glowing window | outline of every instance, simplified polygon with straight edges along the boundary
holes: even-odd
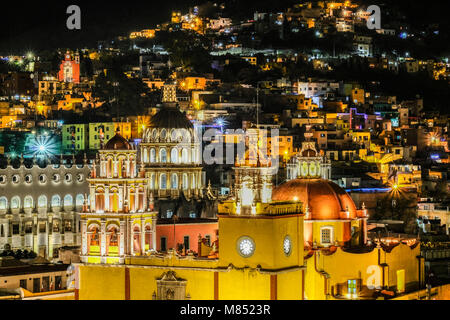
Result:
[[[158,162],[162,163],[166,163],[167,161],[167,153],[166,149],[162,148],[160,151],[160,161]]]
[[[174,189],[178,189],[178,178],[177,174],[173,173],[175,174],[172,174],[171,179],[171,188]]]
[[[43,208],[47,207],[47,199],[45,195],[41,195],[40,197],[39,195],[38,202],[38,206],[39,208]]]
[[[156,161],[156,151],[153,147],[151,150],[150,148],[150,163],[155,163]]]
[[[167,179],[166,174],[161,174],[160,179],[160,189],[165,190],[167,187]]]
[[[1,197],[0,200],[0,210],[4,210],[7,209],[8,201],[7,203],[7,198],[5,197]]]
[[[11,207],[12,209],[16,209],[20,208],[20,198],[17,196],[16,196],[12,198],[11,203]]]
[[[61,204],[61,200],[59,195],[55,195],[52,197],[52,201],[51,203],[52,207],[59,207]]]
[[[332,238],[332,228],[330,227],[325,227],[321,229],[321,243],[324,244],[331,244]]]
[[[24,208],[32,208],[33,206],[33,198],[30,196],[26,196],[24,200]]]
[[[178,163],[178,150],[176,148],[172,148],[171,151],[171,162],[174,163]]]

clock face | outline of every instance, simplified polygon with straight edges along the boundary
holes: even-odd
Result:
[[[317,167],[315,162],[311,162],[309,168],[309,175],[312,176],[316,176],[317,174]]]
[[[255,248],[255,244],[253,240],[249,237],[244,236],[239,239],[237,243],[237,249],[239,253],[242,257],[247,258],[253,255]]]
[[[291,254],[292,246],[292,242],[290,237],[288,236],[286,236],[283,242],[283,250],[286,256],[289,256]]]
[[[301,175],[303,176],[307,176],[308,174],[308,164],[307,162],[303,162],[301,166]]]

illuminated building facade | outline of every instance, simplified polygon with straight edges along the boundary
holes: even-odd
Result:
[[[10,164],[5,168],[0,170],[0,187],[2,191],[0,198],[0,246],[2,250],[7,244],[12,249],[31,250],[42,257],[49,258],[57,257],[56,249],[65,246],[76,246],[81,244],[79,225],[79,218],[77,212],[81,211],[84,199],[84,195],[87,191],[87,179],[90,169],[86,159],[83,165],[61,164],[49,164],[42,168],[35,164],[27,166],[22,162],[19,167],[15,167]]]
[[[90,207],[86,198],[81,216],[82,244],[81,261],[89,263],[123,263],[126,256],[143,256],[156,248],[156,234],[155,230],[156,220],[156,214],[153,210],[153,203],[152,196],[147,187],[143,172],[137,172],[137,150],[117,131],[116,135],[110,139],[99,153],[98,165],[92,171],[89,181]]]
[[[80,83],[80,58],[77,52],[73,57],[68,51],[65,55],[65,57],[60,66],[60,70],[58,74],[58,80],[62,82],[71,83]]]
[[[236,195],[220,203],[218,211],[220,242],[215,242],[208,257],[202,255],[182,257],[170,250],[165,254],[157,251],[146,257],[125,256],[123,264],[77,264],[77,299],[159,300],[184,299],[205,300],[250,299],[277,300],[328,299],[372,299],[375,289],[391,290],[399,294],[413,290],[424,281],[423,264],[416,239],[403,240],[395,239],[368,239],[366,224],[367,215],[364,207],[358,209],[345,191],[331,181],[323,179],[316,171],[286,182],[274,188],[270,199],[259,202],[261,183],[253,183],[251,189],[236,183]],[[313,146],[306,144],[304,148],[306,161],[318,156]],[[236,176],[251,177],[254,172],[242,170],[246,162],[236,168]],[[242,200],[248,196],[254,200],[250,206],[242,206]],[[270,166],[257,161],[256,165],[247,166],[254,169]],[[246,153],[245,160],[251,159],[250,154]],[[254,175],[264,177],[260,171]],[[202,240],[201,250],[206,246]]]
[[[175,102],[174,91],[175,87],[165,86],[163,92],[163,108],[150,119],[148,127],[144,132],[142,141],[140,145],[140,153],[141,165],[148,180],[148,189],[152,191],[156,199],[177,200],[182,195],[189,199],[198,199],[203,198],[204,182],[200,160],[201,155],[200,144],[196,139],[194,127],[185,114],[178,109]],[[166,215],[176,214],[172,208],[168,208],[161,212],[162,217],[171,217]]]

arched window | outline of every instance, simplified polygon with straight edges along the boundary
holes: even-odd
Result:
[[[33,198],[30,196],[26,196],[24,200],[24,208],[33,208]]]
[[[152,189],[152,190],[156,188],[156,184],[155,186],[156,182],[155,175],[154,173],[151,174],[150,183],[150,189]]]
[[[110,246],[117,247],[119,242],[119,230],[117,226],[112,224],[108,226],[107,230],[108,236],[107,234],[108,240],[109,247]],[[111,249],[113,248],[109,248],[108,253],[115,253],[117,254],[119,252],[111,252]]]
[[[6,197],[1,197],[0,200],[0,210],[6,210],[8,207],[8,202]]]
[[[160,155],[159,155],[160,157],[159,162],[162,163],[166,163],[167,161],[167,152],[165,148],[162,148],[160,151]]]
[[[67,209],[71,209],[73,205],[73,197],[69,194],[64,197],[64,208]]]
[[[160,138],[163,140],[165,140],[167,135],[167,133],[165,129],[162,129],[160,134]]]
[[[155,140],[157,137],[157,131],[158,130],[154,129],[153,128],[152,135],[153,140]]]
[[[38,202],[38,206],[39,208],[43,208],[47,207],[47,197],[45,195],[41,195],[40,197],[39,195]]]
[[[178,189],[178,175],[175,173],[173,173],[171,177],[171,189]]]
[[[182,151],[181,163],[185,164],[189,163],[188,154],[188,150],[185,148],[183,148]]]
[[[195,189],[196,187],[196,183],[195,174],[191,174],[191,189]]]
[[[188,176],[185,172],[182,177],[183,177],[182,180],[183,178],[182,182],[182,186],[183,190],[187,190],[189,187],[188,180]]]
[[[81,208],[83,206],[84,202],[84,196],[82,194],[78,194],[76,197],[76,207]]]
[[[88,227],[88,233],[89,253],[92,254],[99,254],[100,252],[100,232],[99,228],[97,224],[93,224]]]
[[[177,140],[178,136],[178,131],[177,129],[173,129],[171,132],[171,138],[172,142],[175,142]]]
[[[178,163],[178,150],[176,148],[172,148],[171,151],[171,162],[174,163]]]
[[[167,187],[167,180],[166,173],[165,175],[164,173],[160,175],[160,181],[159,185],[160,189],[165,190]]]
[[[250,182],[248,181],[247,181],[243,183],[243,186],[241,192],[241,201],[243,206],[249,206],[253,204],[254,195],[252,190],[250,186]]]
[[[143,161],[144,163],[148,163],[148,150],[149,149],[145,148],[143,150]]]
[[[150,151],[150,163],[155,163],[156,161],[156,150],[153,148],[151,148]]]
[[[11,209],[19,209],[20,207],[20,198],[17,196],[16,196],[11,199]]]
[[[51,206],[53,207],[57,207],[61,206],[61,200],[59,195],[53,195],[52,198]]]

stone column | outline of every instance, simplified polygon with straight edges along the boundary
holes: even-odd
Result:
[[[109,194],[109,188],[107,187],[105,187],[105,194],[104,192],[105,196],[104,203],[105,207],[104,208],[104,212],[110,212]]]
[[[122,220],[120,222],[120,231],[119,256],[121,256],[125,255],[126,252],[125,247],[125,238],[127,234],[126,229],[126,222]]]
[[[107,221],[103,220],[101,222],[101,232],[100,230],[101,236],[101,245],[100,252],[101,256],[105,256],[106,254],[106,222]]]
[[[133,255],[134,253],[134,236],[133,225],[132,220],[128,220],[128,224],[129,238],[129,251],[130,255]]]
[[[152,244],[153,250],[157,251],[156,250],[156,240],[157,242],[156,237],[156,218],[152,218]]]
[[[145,224],[144,226],[145,221],[144,218],[141,218],[141,255],[142,255],[146,252],[145,247],[145,240],[146,236],[145,231]]]
[[[81,227],[82,245],[82,255],[87,255],[88,251],[88,247],[87,226],[87,222],[84,218],[81,223]]]

